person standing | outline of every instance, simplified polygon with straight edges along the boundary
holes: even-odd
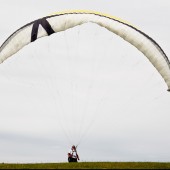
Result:
[[[68,162],[77,162],[79,159],[79,155],[77,153],[76,147],[73,145],[71,149],[68,153]]]

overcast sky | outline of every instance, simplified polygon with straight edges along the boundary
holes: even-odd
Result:
[[[167,91],[167,86],[159,74],[142,53],[132,46],[120,38],[105,29],[93,24],[86,24],[64,32],[40,39],[26,47],[2,64],[0,66],[0,162],[67,162],[67,152],[72,144],[79,144],[78,149],[81,161],[170,161],[170,127],[169,123],[170,117],[170,95]],[[22,26],[41,17],[57,12],[68,10],[80,9],[97,11],[119,17],[131,23],[154,39],[162,48],[168,56],[170,56],[169,39],[170,22],[169,18],[170,14],[170,0],[112,0],[108,1],[104,0],[29,0],[0,0],[0,14],[1,18],[0,37],[0,44],[2,44],[9,35]]]

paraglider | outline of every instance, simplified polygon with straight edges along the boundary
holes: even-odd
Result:
[[[68,156],[68,162],[77,162],[79,160],[79,156],[77,152],[77,150],[74,144],[70,150],[69,149]]]
[[[137,48],[150,62],[149,64],[154,66],[158,72],[162,77],[166,83],[168,87],[168,91],[170,91],[170,62],[168,58],[162,48],[149,36],[137,28],[130,24],[115,17],[103,14],[90,11],[71,11],[69,12],[64,12],[55,14],[41,18],[27,24],[16,31],[1,45],[0,50],[0,63],[2,63],[7,59],[12,56],[20,50],[25,46],[31,43],[37,43],[38,39],[45,36],[49,36],[53,34],[68,30],[79,25],[89,23],[96,24],[112,33],[117,35]],[[105,98],[98,99],[98,96],[96,96],[96,102],[90,102],[94,100],[88,96],[92,96],[92,92],[91,88],[94,81],[93,77],[97,77],[95,74],[95,70],[91,79],[92,83],[86,84],[87,88],[83,88],[80,91],[75,88],[80,84],[72,82],[73,75],[69,74],[69,79],[65,84],[71,84],[65,87],[72,87],[67,91],[74,91],[70,93],[70,97],[68,101],[64,101],[68,94],[64,95],[59,93],[55,91],[59,97],[57,101],[54,94],[54,99],[58,105],[64,105],[54,111],[61,117],[56,117],[60,121],[62,126],[62,120],[69,123],[65,123],[63,130],[65,135],[68,139],[71,144],[79,144],[82,140],[87,132],[89,128],[88,121],[88,115],[91,123],[91,116],[96,114],[98,117],[100,108],[98,108],[104,100]],[[73,150],[67,153],[69,162],[75,162],[79,159],[76,151],[73,146]],[[69,114],[78,111],[80,116],[75,120],[74,119],[75,114]],[[90,113],[87,108],[90,104],[94,106],[94,109],[92,108]],[[64,107],[67,107],[68,114],[65,112]],[[69,71],[71,70],[73,74],[72,68],[67,70]],[[73,120],[69,121],[72,116]],[[83,104],[79,107],[76,107],[81,104]],[[122,108],[123,103],[122,101],[121,106]],[[77,138],[75,137],[77,131]],[[82,77],[81,73],[79,77]],[[126,83],[125,79],[123,83]],[[79,92],[85,92],[80,94]],[[98,60],[97,55],[96,60]],[[69,66],[69,61],[67,66]],[[58,80],[56,77],[58,85]],[[98,90],[97,92],[102,92]],[[42,61],[40,58],[40,62]],[[83,100],[81,101],[81,97]],[[70,104],[68,107],[68,103]]]
[[[140,30],[130,24],[115,17],[96,12],[88,11],[71,11],[65,12],[58,13],[44,17],[29,23],[22,27],[16,31],[4,42],[0,48],[0,63],[1,63],[16,53],[26,45],[34,41],[39,38],[69,29],[79,25],[91,22],[103,27],[124,39],[125,40],[130,43],[145,55],[156,69],[162,77],[166,83],[168,87],[168,91],[170,91],[170,62],[168,58],[165,53],[156,41],[155,41],[149,36]]]

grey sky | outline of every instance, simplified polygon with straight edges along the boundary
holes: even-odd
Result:
[[[78,149],[80,155],[81,161],[170,161],[170,140],[169,111],[170,97],[165,83],[148,61],[140,52],[130,45],[111,33],[93,24],[88,24],[50,37],[44,38],[26,47],[14,56],[9,59],[0,66],[0,101],[1,105],[0,112],[0,162],[63,162],[67,161],[67,152],[71,144],[76,144],[80,142]],[[0,14],[1,18],[0,37],[0,45],[11,34],[17,29],[31,21],[56,12],[65,10],[80,9],[97,11],[116,16],[128,21],[149,35],[158,42],[168,56],[170,56],[169,39],[170,22],[169,18],[170,14],[170,0],[121,0],[117,1],[95,0],[86,0],[82,1],[76,0],[56,0],[52,1],[46,0],[0,0]]]

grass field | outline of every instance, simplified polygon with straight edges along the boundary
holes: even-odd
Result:
[[[1,163],[0,165],[0,169],[170,169],[170,163],[152,162],[82,162],[78,163],[44,163],[26,164],[13,164]]]

